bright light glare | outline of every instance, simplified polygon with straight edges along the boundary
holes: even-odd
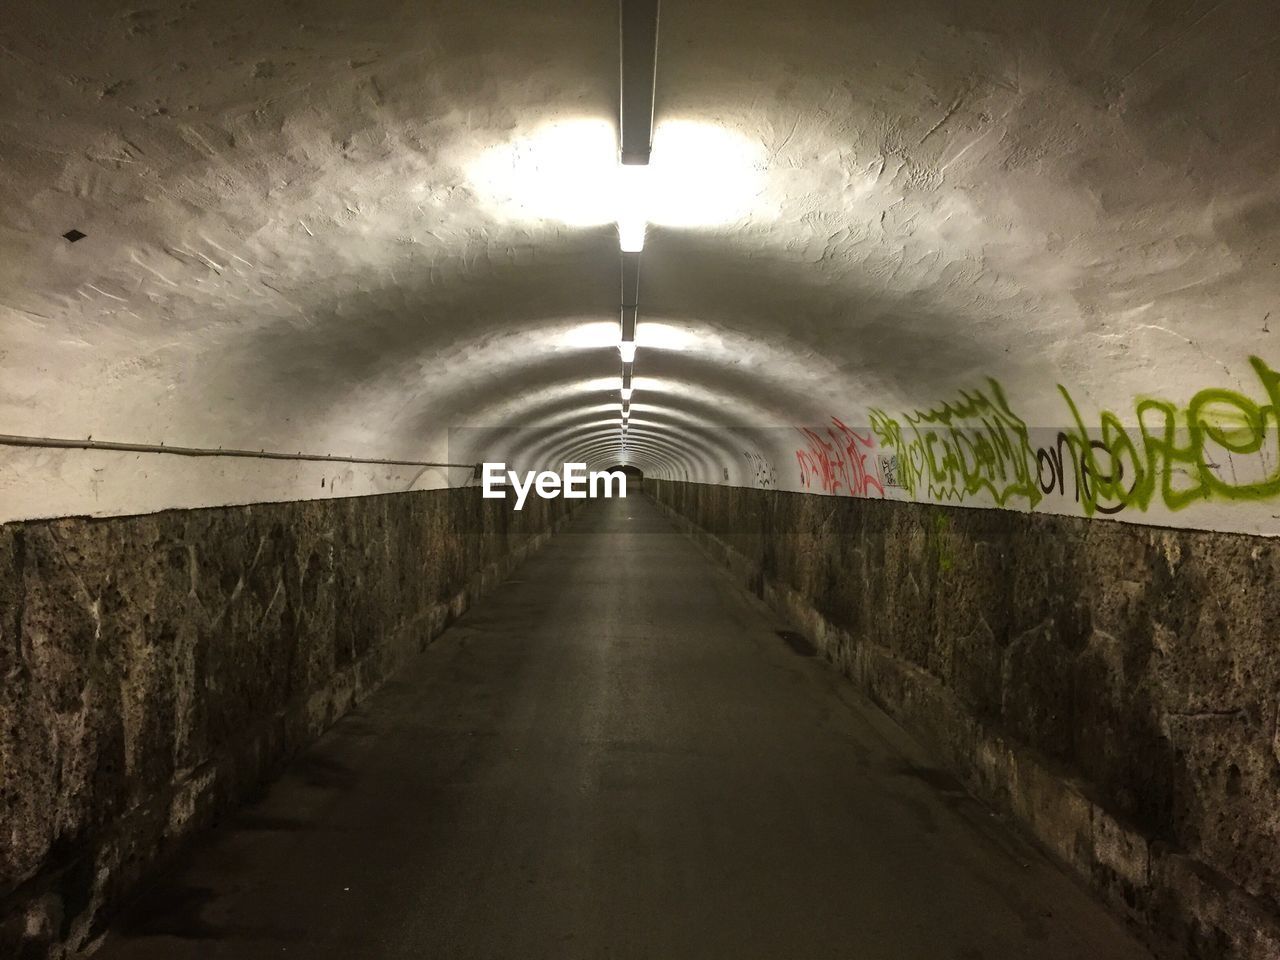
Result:
[[[574,350],[603,348],[617,343],[619,326],[617,320],[611,321],[594,321],[582,323],[576,323],[572,326],[556,332],[552,340],[553,346],[558,349],[569,349]]]
[[[685,351],[701,349],[709,338],[706,334],[687,327],[682,327],[657,321],[647,321],[637,326],[637,344],[658,350]]]
[[[617,222],[623,250],[643,245],[644,224],[677,227],[715,226],[766,213],[758,201],[763,190],[766,155],[762,144],[725,128],[694,121],[667,121],[656,126],[650,165],[620,165],[617,160],[616,130],[611,122],[585,119],[547,125],[522,138],[487,149],[467,165],[468,184],[486,207],[497,218],[527,222],[550,221],[573,226],[595,226]]]
[[[630,363],[634,362],[636,354],[636,343],[633,341],[621,341],[618,345],[620,355],[622,363]]]
[[[629,387],[625,387],[621,389],[621,397],[623,401],[628,401],[631,399],[633,392],[633,388]]]
[[[642,220],[620,221],[618,225],[620,251],[626,253],[639,253],[643,251],[646,228],[646,223]]]
[[[643,249],[648,215],[653,206],[653,199],[650,195],[653,183],[652,168],[647,165],[621,165],[617,171],[617,219],[621,252],[639,252]]]
[[[730,223],[750,215],[763,188],[766,153],[762,144],[730,130],[709,124],[686,120],[662,122],[655,128],[647,202],[648,222],[659,226],[692,227]]]
[[[612,124],[602,120],[580,120],[544,126],[532,135],[487,149],[468,168],[468,181],[481,200],[497,215],[506,219],[529,221],[550,220],[573,226],[597,226],[612,221],[615,192],[612,169],[616,166],[616,135]]]

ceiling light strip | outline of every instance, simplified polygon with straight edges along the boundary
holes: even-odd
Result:
[[[621,161],[623,165],[647,164],[650,158],[654,109],[659,0],[620,0],[620,101]]]
[[[623,169],[647,166],[651,154],[655,95],[659,0],[619,0],[620,56],[619,159]],[[621,255],[620,328],[618,349],[622,364],[621,399],[621,431],[624,447],[633,388],[632,378],[636,354],[636,329],[638,320],[640,255],[644,243],[645,227],[642,192],[644,173],[619,173],[619,187],[636,193],[621,198],[618,226]]]

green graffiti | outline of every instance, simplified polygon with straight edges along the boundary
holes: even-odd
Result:
[[[960,400],[925,410],[915,410],[902,416],[906,426],[880,409],[870,410],[870,424],[880,447],[896,458],[898,484],[913,498],[960,502],[985,490],[1002,507],[1021,497],[1032,507],[1043,497],[1036,478],[1036,455],[1030,446],[1027,425],[1011,410],[1000,382],[988,377],[988,390],[960,391]]]
[[[1183,406],[1155,396],[1136,398],[1128,425],[1113,411],[1102,411],[1089,426],[1067,387],[1057,385],[1073,423],[1046,446],[1033,450],[1027,425],[1011,408],[1000,382],[990,377],[984,389],[961,391],[957,401],[895,417],[878,408],[868,412],[887,486],[902,488],[911,499],[958,503],[985,492],[998,507],[1020,503],[1033,510],[1046,495],[1068,496],[1067,478],[1074,473],[1075,498],[1085,516],[1116,514],[1128,508],[1144,512],[1156,504],[1175,512],[1201,501],[1235,502],[1264,500],[1280,495],[1280,374],[1257,356],[1248,358],[1261,390],[1260,400],[1234,390],[1215,387],[1200,390]]]
[[[1084,514],[1111,513],[1130,507],[1144,512],[1156,501],[1175,512],[1201,500],[1256,501],[1280,495],[1280,375],[1258,356],[1248,358],[1266,398],[1260,403],[1239,392],[1222,388],[1208,388],[1196,393],[1184,407],[1156,398],[1140,398],[1135,404],[1137,424],[1125,426],[1115,412],[1102,411],[1097,432],[1091,434],[1068,388],[1058,385],[1076,426],[1064,435],[1073,453],[1078,495]],[[1249,457],[1262,467],[1251,479],[1239,480],[1233,457]],[[1226,455],[1227,475],[1217,457]]]

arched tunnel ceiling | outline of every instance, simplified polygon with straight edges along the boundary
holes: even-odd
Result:
[[[657,70],[654,167],[663,186],[643,252],[634,409],[627,450],[620,448],[617,335],[618,241],[605,201],[616,147],[618,16],[615,3],[187,2],[36,2],[9,9],[0,28],[0,365],[0,433],[454,462],[501,458],[524,470],[570,454],[684,479],[1028,509],[1273,533],[1278,455],[1272,324],[1280,249],[1279,13],[1267,1],[1069,5],[1054,2],[664,2]],[[0,519],[338,495],[471,482],[466,469],[207,461],[94,451],[5,448]]]

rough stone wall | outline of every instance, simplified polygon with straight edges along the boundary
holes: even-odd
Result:
[[[1169,956],[1280,958],[1280,588],[1280,544],[1271,539],[997,511],[953,508],[650,480],[646,492],[692,525],[690,531],[741,574],[750,587],[794,619],[827,656],[885,709],[927,740],[976,792],[1013,813],[1106,898],[1143,927]]]
[[[420,649],[541,540],[564,514],[564,501],[532,498],[521,513],[480,497],[477,488],[170,512],[103,520],[67,519],[0,525],[0,950],[0,957],[54,957],[91,943],[115,905],[178,848],[181,839],[254,791],[289,757],[371,690],[411,653]]]

